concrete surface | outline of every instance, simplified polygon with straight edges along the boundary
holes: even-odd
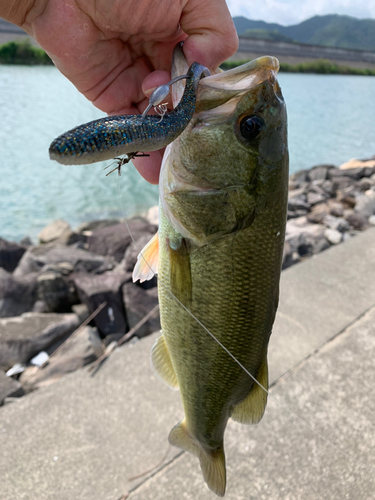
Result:
[[[307,426],[270,398],[265,417],[257,427],[242,426],[230,421],[226,433],[226,447],[228,476],[227,499],[313,500],[370,499],[375,498],[375,398],[373,392],[375,381],[375,279],[375,230],[370,230],[349,241],[282,272],[281,303],[271,343],[269,360],[272,381],[278,380],[271,393],[304,419],[335,446],[329,445]],[[165,467],[132,482],[128,479],[157,465],[167,449],[167,437],[171,427],[181,419],[183,414],[178,392],[170,391],[153,373],[149,364],[149,351],[157,335],[153,335],[133,345],[126,345],[115,352],[93,378],[85,369],[67,376],[52,386],[43,388],[0,409],[0,500],[68,500],[118,500],[130,490],[129,498],[134,500],[183,499],[215,499],[204,484],[197,459],[176,449],[171,450]]]

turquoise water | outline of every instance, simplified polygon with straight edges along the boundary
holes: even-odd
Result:
[[[122,216],[118,190],[118,176],[113,174],[106,178],[102,168],[110,163],[81,166],[64,166],[48,160],[48,147],[53,138],[70,128],[104,115],[78,93],[74,87],[52,67],[26,67],[0,66],[0,236],[7,239],[18,240],[27,235],[35,239],[39,231],[52,220],[62,218],[68,221],[73,227],[82,221],[111,216]],[[320,163],[332,163],[337,165],[353,157],[371,156],[375,154],[375,139],[373,119],[375,110],[373,97],[375,89],[375,78],[370,77],[282,74],[279,78],[288,107],[291,172]],[[157,203],[158,194],[157,187],[149,185],[129,164],[121,177],[121,197],[124,214],[143,213],[148,207]]]

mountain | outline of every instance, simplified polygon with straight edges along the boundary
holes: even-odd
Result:
[[[276,23],[267,23],[263,21],[256,21],[250,20],[242,16],[234,17],[233,20],[239,35],[243,34],[247,30],[256,30],[277,31],[283,35],[298,42],[318,45],[375,51],[375,19],[358,19],[353,17],[333,14],[324,16],[315,16],[296,25],[288,26],[283,26]]]
[[[284,35],[277,30],[272,31],[263,29],[249,29],[242,33],[242,36],[246,37],[255,38],[266,40],[279,41],[290,42],[294,42],[294,40]]]

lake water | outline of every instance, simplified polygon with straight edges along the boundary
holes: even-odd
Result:
[[[106,178],[102,168],[110,163],[84,166],[63,166],[49,160],[48,149],[50,142],[58,135],[73,127],[105,115],[93,107],[54,67],[20,67],[0,65],[0,237],[17,241],[28,234],[35,240],[39,231],[52,220],[62,218],[68,221],[73,227],[85,220],[142,213],[149,207],[157,203],[159,190],[142,179],[131,164],[126,167],[121,178],[121,205],[119,198],[118,176],[114,173]],[[375,113],[375,78],[358,76],[281,74],[279,79],[288,108],[289,127],[290,167],[291,172],[321,163],[339,164],[353,157],[361,158],[375,155],[374,117]]]

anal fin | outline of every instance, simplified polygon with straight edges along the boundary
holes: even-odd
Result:
[[[256,424],[262,419],[265,409],[267,401],[267,393],[255,382],[250,392],[245,399],[235,406],[232,413],[231,418],[236,421],[243,424]],[[268,373],[267,356],[266,354],[261,364],[256,377],[257,381],[268,391]]]
[[[169,441],[171,445],[181,448],[193,454],[199,458],[200,463],[203,476],[210,490],[214,492],[217,496],[223,497],[225,493],[226,481],[225,454],[222,446],[215,450],[205,450],[198,440],[194,439],[188,431],[185,420],[184,420],[172,429],[169,436]]]
[[[170,388],[174,389],[178,389],[178,383],[176,375],[174,370],[169,352],[163,335],[161,335],[156,341],[151,351],[151,362],[153,367],[157,373],[161,378]]]

